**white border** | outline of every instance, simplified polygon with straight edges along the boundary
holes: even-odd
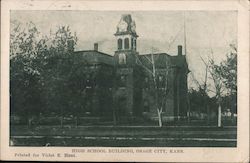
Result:
[[[20,160],[67,161],[144,161],[164,162],[168,161],[173,162],[191,162],[249,162],[249,12],[248,10],[249,4],[247,0],[241,1],[173,1],[35,1],[21,0],[23,1],[13,0],[2,0],[1,7],[1,151],[1,160]],[[64,158],[60,159],[56,158],[28,158],[14,157],[14,153],[21,153],[25,152],[36,153],[66,153],[64,152],[71,153],[72,147],[9,147],[9,42],[10,10],[104,10],[155,10],[238,10],[238,125],[237,136],[238,140],[237,144],[237,148],[182,148],[160,148],[163,149],[183,149],[185,153],[179,154],[144,154],[128,154],[124,153],[120,154],[102,153],[83,153],[77,154],[77,158]],[[77,147],[77,149],[82,149],[85,147]]]

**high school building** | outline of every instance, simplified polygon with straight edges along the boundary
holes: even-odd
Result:
[[[84,97],[86,104],[84,114],[94,117],[99,117],[105,119],[112,119],[116,118],[117,121],[130,120],[128,121],[138,118],[157,120],[157,108],[162,108],[162,117],[163,121],[170,121],[187,117],[187,75],[189,71],[188,68],[185,55],[182,52],[182,46],[178,46],[178,54],[172,56],[166,53],[156,53],[140,54],[137,50],[137,40],[139,36],[136,32],[136,27],[135,23],[132,19],[131,15],[122,15],[121,19],[118,24],[114,36],[117,41],[117,48],[115,50],[113,55],[98,51],[98,44],[94,44],[94,49],[85,51],[75,51],[74,55],[79,56],[76,58],[83,60],[88,63],[88,73],[86,76],[86,97]]]

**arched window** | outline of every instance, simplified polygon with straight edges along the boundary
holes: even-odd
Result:
[[[124,44],[125,49],[129,49],[129,39],[127,38],[125,38],[125,46]]]
[[[119,54],[119,64],[126,64],[126,55],[124,53],[120,53],[122,54]]]
[[[121,50],[122,48],[122,43],[123,45],[122,41],[123,43],[122,39],[118,39],[118,50]]]
[[[134,49],[134,40],[135,39],[131,38],[131,49]]]
[[[133,46],[134,44],[134,48],[136,51],[136,39],[132,40],[134,41]]]

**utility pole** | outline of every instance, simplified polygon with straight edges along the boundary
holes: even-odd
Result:
[[[184,10],[184,51],[185,55],[187,55],[187,51],[186,40],[186,14]]]
[[[186,38],[186,13],[184,10],[183,21],[184,31],[183,29],[184,33],[184,53],[186,56],[187,58],[187,45],[186,41],[187,43]],[[190,101],[189,96],[187,91],[187,102],[188,106],[187,104],[188,110],[187,114],[188,122],[190,122],[190,103],[189,99]]]
[[[184,21],[183,19],[184,23],[184,54],[186,55],[187,54],[186,45],[186,14],[184,10]],[[188,110],[187,114],[188,118],[188,123],[189,121],[189,117],[190,111],[189,113],[189,108],[188,106]],[[188,98],[187,97],[187,99],[188,99]]]

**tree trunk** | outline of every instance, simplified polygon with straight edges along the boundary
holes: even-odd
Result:
[[[232,126],[234,123],[234,101],[232,93],[232,89],[231,88],[230,95],[230,107],[231,117],[230,115]]]
[[[218,127],[221,127],[221,105],[219,103],[218,110]]]
[[[160,127],[162,127],[162,117],[161,113],[162,115],[162,110],[157,109],[158,117],[159,128]]]

